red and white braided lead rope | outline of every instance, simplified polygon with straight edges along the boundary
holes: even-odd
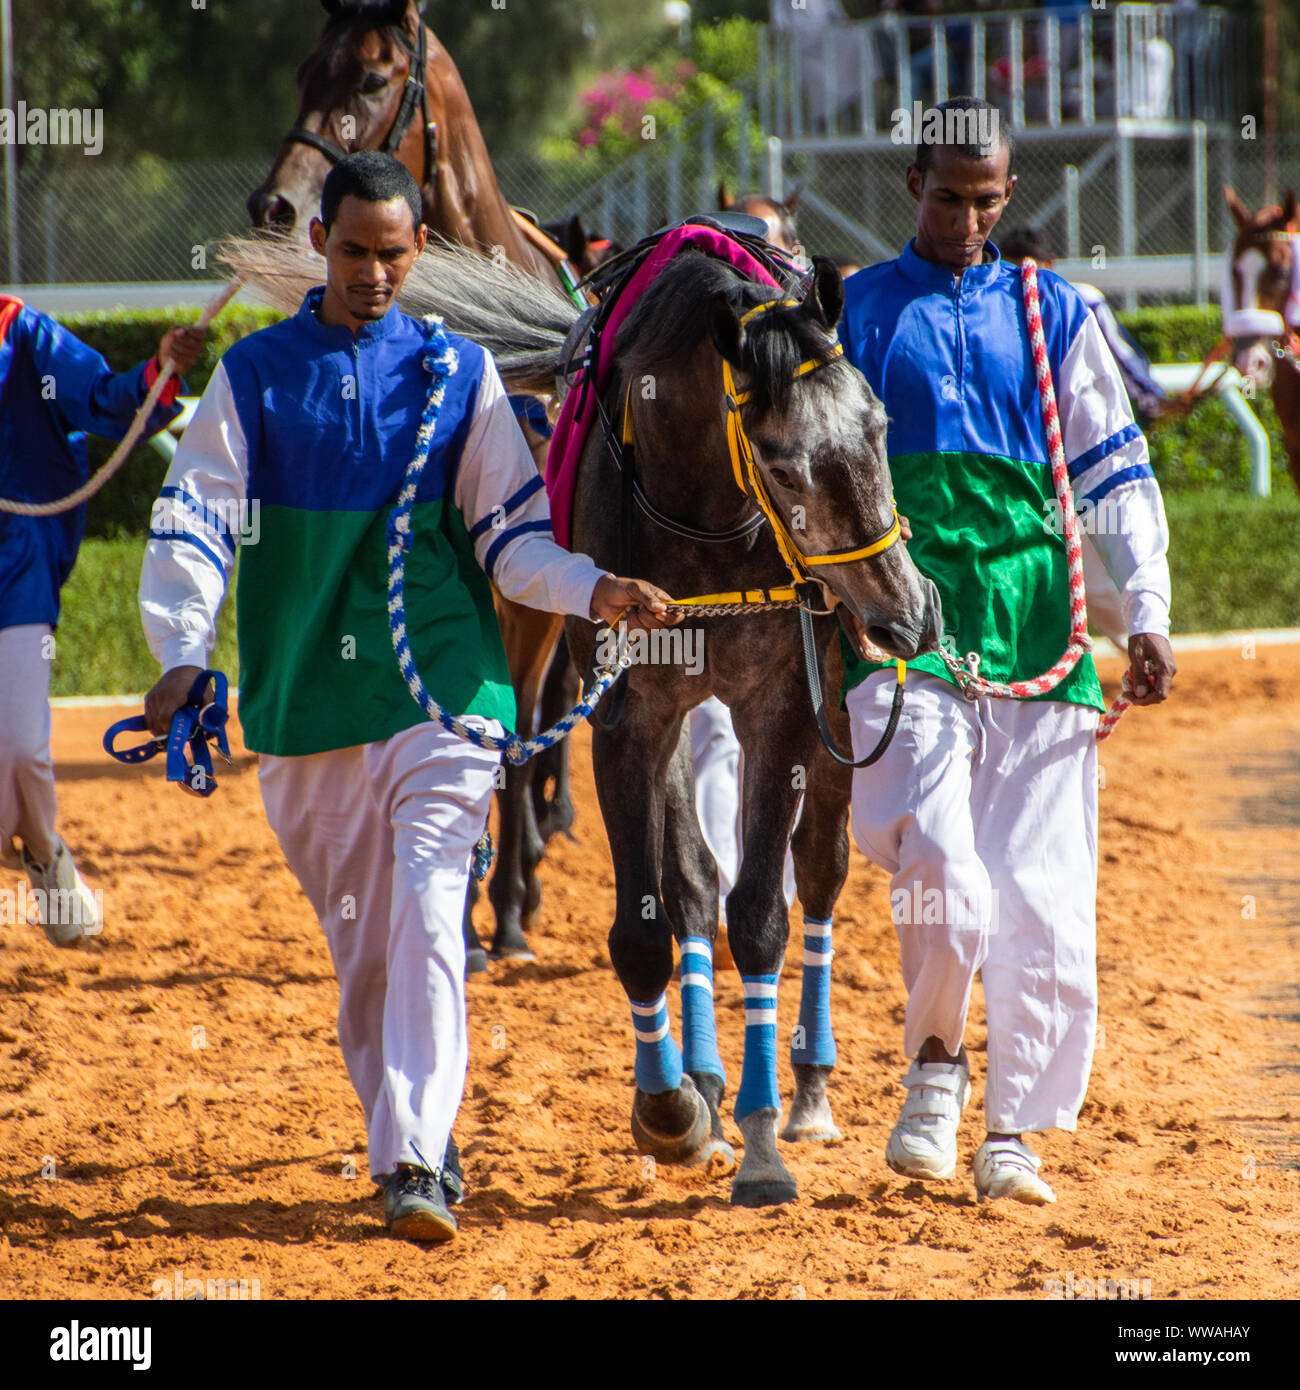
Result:
[[[1046,347],[1039,300],[1035,262],[1027,257],[1022,264],[1022,285],[1027,323],[1046,431],[1053,484],[1061,515],[1069,575],[1071,632],[1063,655],[1048,671],[1032,679],[1002,683],[978,676],[978,656],[972,653],[964,664],[942,648],[938,652],[964,694],[1024,699],[1046,694],[1062,682],[1093,644],[1087,633],[1087,609],[1082,553],[1072,492],[1069,479],[1052,375]],[[1126,672],[1119,696],[1098,722],[1097,740],[1107,738],[1130,703],[1131,686]]]
[[[125,461],[141,438],[148,420],[168,382],[175,373],[175,362],[170,358],[163,364],[144,401],[138,409],[126,434],[105,464],[84,484],[67,496],[46,503],[35,503],[0,497],[0,512],[29,516],[47,516],[63,513],[80,505],[103,488]],[[195,326],[204,331],[243,285],[243,277],[237,277],[228,284],[204,310]]]

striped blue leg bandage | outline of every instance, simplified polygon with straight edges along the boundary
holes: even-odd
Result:
[[[742,975],[746,1020],[742,1077],[736,1103],[735,1115],[738,1122],[758,1110],[774,1108],[779,1111],[781,1106],[776,1075],[777,998],[779,974]]]
[[[638,1088],[649,1095],[677,1090],[681,1083],[683,1071],[681,1054],[671,1034],[666,992],[650,1003],[630,1002],[636,1041],[635,1076]]]
[[[832,920],[820,921],[804,917],[804,949],[799,1020],[792,1039],[790,1056],[792,1064],[807,1064],[832,1067],[836,1064],[837,1054],[830,1018],[830,982],[832,956]]]
[[[683,1068],[690,1073],[713,1073],[725,1081],[726,1075],[717,1047],[714,998],[712,944],[704,938],[688,937],[681,941],[681,987],[683,1034]]]

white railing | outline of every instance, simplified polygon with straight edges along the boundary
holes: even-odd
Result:
[[[1083,2],[1074,7],[916,19],[893,13],[858,22],[807,19],[810,11],[792,11],[766,30],[760,67],[760,100],[764,129],[789,141],[888,140],[896,112],[964,93],[998,104],[1018,132],[1076,131],[1120,120],[1144,122],[1234,122],[1239,116],[1240,18],[1224,9],[1124,2],[1098,11]]]

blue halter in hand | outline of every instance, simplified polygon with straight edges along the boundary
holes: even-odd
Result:
[[[148,726],[142,714],[118,721],[106,731],[103,740],[104,750],[118,760],[128,764],[145,763],[165,748],[167,780],[181,785],[184,789],[202,797],[210,796],[217,786],[209,743],[214,741],[220,755],[233,767],[226,733],[228,685],[226,676],[221,671],[205,670],[193,682],[185,704],[175,713],[167,738],[156,737],[138,746],[119,750],[114,746],[118,736],[125,732],[147,731]],[[204,696],[209,679],[214,685],[213,700],[204,704]]]

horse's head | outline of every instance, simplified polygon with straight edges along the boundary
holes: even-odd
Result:
[[[418,96],[415,83],[424,84],[422,40],[426,34],[414,0],[387,0],[383,3],[347,4],[340,0],[322,0],[330,17],[318,45],[298,69],[299,105],[297,118],[263,184],[249,196],[247,207],[254,226],[304,232],[318,205],[322,186],[329,167],[350,152],[383,148],[407,165],[423,187],[430,183],[425,126],[429,116],[419,100],[403,104],[412,77],[411,97]]]
[[[1300,258],[1296,227],[1296,194],[1288,190],[1284,204],[1250,212],[1230,187],[1225,187],[1225,200],[1236,224],[1236,234],[1225,265],[1221,299],[1225,334],[1233,340],[1233,365],[1260,388],[1270,383],[1279,346],[1286,343],[1291,329],[1300,321]]]
[[[713,295],[709,326],[715,349],[732,367],[738,386],[749,392],[741,417],[762,482],[795,547],[806,559],[854,553],[887,536],[896,518],[885,445],[886,411],[860,372],[835,352],[837,325],[844,306],[843,280],[832,261],[818,256],[806,296],[801,303],[754,313],[755,285]],[[809,566],[809,571],[840,603],[841,620],[855,646],[865,655],[864,642],[905,660],[934,647],[942,634],[941,605],[934,585],[917,571],[903,544],[894,543],[864,558]]]

